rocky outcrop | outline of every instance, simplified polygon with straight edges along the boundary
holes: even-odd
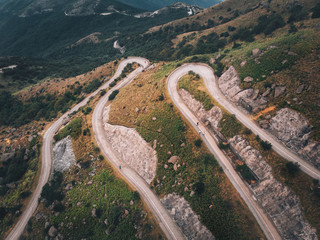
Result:
[[[272,118],[267,128],[271,133],[275,136],[289,148],[295,152],[299,155],[304,159],[308,161],[320,170],[320,144],[315,142],[311,139],[312,128],[309,124],[306,118],[297,112],[291,109],[287,108],[283,108],[277,112],[276,116]]]
[[[274,178],[272,174],[272,168],[263,158],[260,152],[250,146],[248,142],[241,136],[238,135],[229,140],[230,145],[233,150],[248,166],[258,179],[257,183],[251,186],[253,192],[256,198],[275,224],[279,232],[284,239],[293,240],[297,239],[306,240],[313,240],[317,239],[316,230],[311,227],[304,217],[301,210],[299,198],[286,186]]]
[[[219,123],[222,118],[222,112],[220,108],[215,106],[208,111],[205,110],[203,104],[195,99],[193,97],[189,92],[184,89],[179,89],[179,93],[184,102],[191,111],[193,111],[200,120],[207,125],[209,125],[215,128],[218,128]]]
[[[112,125],[108,123],[109,117],[110,106],[105,108],[103,119],[106,139],[110,144],[112,148],[118,155],[123,162],[133,168],[149,185],[155,176],[158,159],[157,158],[157,154],[150,144],[145,141],[139,134],[135,129],[122,126]]]
[[[235,103],[243,108],[247,111],[256,113],[261,109],[265,108],[267,101],[267,96],[264,96],[258,92],[260,91],[256,89],[248,89],[242,90],[239,85],[241,81],[235,68],[232,65],[218,80],[218,85],[223,94],[231,101]]]
[[[211,232],[203,225],[201,223],[198,216],[194,213],[191,207],[187,201],[182,197],[174,193],[166,196],[160,200],[165,207],[173,218],[187,239],[211,240],[215,239]]]
[[[75,162],[75,156],[73,152],[72,144],[72,140],[70,136],[68,136],[55,144],[53,148],[53,171],[56,172],[56,171],[63,172],[69,169]]]

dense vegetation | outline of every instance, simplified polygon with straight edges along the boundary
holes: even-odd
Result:
[[[81,127],[82,129],[82,119],[78,117],[74,119],[57,134],[54,137],[55,140],[58,141],[62,139],[63,139],[69,135],[74,139],[76,139],[80,136],[82,132]]]
[[[30,196],[33,182],[36,175],[38,163],[38,159],[40,152],[39,137],[34,137],[30,143],[26,147],[19,149],[13,157],[5,161],[0,164],[0,232],[0,236],[10,228],[17,217],[21,216],[21,209],[23,205],[24,200]]]

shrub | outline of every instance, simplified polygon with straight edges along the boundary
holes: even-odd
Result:
[[[298,31],[297,27],[292,23],[291,22],[290,27],[288,31],[288,33],[294,33]]]
[[[116,84],[116,82],[114,81],[108,85],[111,87],[114,87]]]
[[[4,196],[7,192],[8,191],[8,187],[5,185],[1,185],[0,188],[0,196]]]
[[[228,26],[228,31],[230,31],[231,32],[236,30],[236,28],[232,26]]]
[[[254,37],[252,31],[251,33],[250,29],[245,27],[246,28],[242,28],[238,29],[238,31],[231,36],[231,40],[233,41],[238,39],[242,41],[252,42],[254,41]]]
[[[106,90],[104,89],[103,88],[100,92],[100,96],[104,96],[106,94]]]
[[[271,143],[270,143],[267,141],[260,141],[260,144],[264,150],[270,150],[272,147]]]
[[[225,150],[230,148],[230,144],[222,143],[224,142],[219,142],[219,145],[218,145],[220,149],[221,149]]]
[[[320,3],[316,3],[318,4],[312,9],[312,18],[319,18],[320,16]]]
[[[83,130],[83,135],[86,136],[86,135],[90,136],[91,134],[89,128],[87,128]]]
[[[82,131],[81,132],[82,124],[82,119],[79,117],[73,120],[65,127],[56,135],[55,135],[54,139],[57,141],[58,141],[68,136],[69,134],[72,138],[76,139],[81,135]]]
[[[164,96],[163,93],[161,93],[158,98],[159,101],[163,101],[164,100]]]
[[[252,33],[256,34],[265,33],[263,34],[268,35],[270,34],[277,29],[284,26],[285,24],[285,23],[281,15],[275,14],[271,14],[273,15],[264,15],[259,17],[257,27],[256,25],[252,31]]]
[[[28,191],[21,192],[20,195],[21,198],[24,199],[30,196],[31,195],[31,191],[28,190]]]
[[[115,98],[119,92],[119,90],[114,90],[116,91],[113,91],[109,97],[109,101],[114,100],[112,99],[116,99]]]
[[[61,212],[65,210],[65,206],[63,204],[59,203],[58,203],[54,206],[53,210],[56,212]]]
[[[41,197],[45,199],[46,201],[46,206],[48,206],[52,204],[55,200],[62,201],[64,197],[64,195],[61,191],[61,185],[63,178],[63,176],[61,172],[56,172],[53,177],[49,182],[45,184],[42,190]]]
[[[205,186],[203,182],[201,181],[198,182],[193,185],[193,189],[198,195],[202,195],[200,194],[204,193],[205,189]]]
[[[296,5],[292,7],[290,11],[291,13],[291,14],[288,20],[288,23],[291,23],[296,21],[300,21],[306,19],[308,17],[308,13],[304,10],[303,6],[299,5]]]
[[[256,179],[249,167],[245,164],[241,165],[237,165],[236,170],[241,173],[241,175],[246,181],[250,183],[252,181],[256,180]]]
[[[5,215],[6,217],[7,211],[5,207],[0,207],[0,219],[4,219]]]
[[[287,171],[288,169],[289,174],[294,176],[295,175],[300,171],[300,167],[298,163],[288,162],[286,164]]]
[[[86,93],[90,93],[97,89],[101,86],[102,83],[103,82],[97,79],[96,79],[92,81],[82,90]]]
[[[88,115],[92,110],[92,108],[91,107],[86,107],[86,109],[81,111],[85,114],[83,115]]]
[[[202,144],[202,140],[200,139],[198,139],[194,141],[195,146],[199,148],[200,148]]]
[[[248,135],[249,135],[253,132],[248,128],[245,128],[243,134]]]
[[[102,160],[104,160],[104,156],[103,155],[99,155],[99,159]]]

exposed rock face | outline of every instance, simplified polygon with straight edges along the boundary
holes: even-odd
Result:
[[[184,102],[190,110],[194,112],[199,119],[203,122],[215,128],[218,128],[219,123],[222,118],[222,112],[220,108],[215,106],[208,111],[205,110],[202,103],[193,98],[193,97],[189,92],[184,89],[180,89],[179,91],[180,95]]]
[[[107,123],[109,118],[110,105],[105,110],[103,119],[105,124],[104,126],[106,139],[112,146],[113,150],[118,153],[118,155],[123,162],[127,164],[132,168],[133,168],[149,185],[155,176],[157,164],[158,160],[156,151],[152,147],[152,146],[143,139],[135,129],[121,126],[117,126],[113,125]]]
[[[199,221],[199,217],[195,214],[187,201],[182,197],[174,193],[165,196],[164,198],[160,200],[165,207],[169,213],[174,219],[177,224],[188,240],[189,239],[197,239],[204,240],[215,239],[211,232]]]
[[[267,102],[267,97],[260,94],[258,90],[253,89],[249,89],[243,90],[239,87],[241,81],[235,68],[232,65],[218,80],[218,85],[224,95],[231,101],[237,104],[249,112],[257,112],[261,109],[266,107]]]
[[[277,112],[276,116],[272,119],[268,129],[274,135],[288,147],[297,153],[303,158],[311,163],[320,170],[320,144],[312,141],[311,138],[311,128],[308,123],[307,119],[306,119],[301,115],[297,112],[291,109],[287,108],[283,108]]]
[[[56,171],[63,172],[69,169],[75,162],[75,156],[73,152],[72,144],[72,140],[70,136],[68,136],[55,144],[53,148],[53,171],[56,172]]]
[[[248,167],[249,167],[259,180],[257,184],[251,186],[255,196],[259,202],[268,214],[284,239],[293,240],[297,239],[306,240],[313,240],[317,239],[316,232],[305,219],[301,211],[299,198],[289,188],[278,181],[273,176],[271,167],[263,158],[260,152],[250,146],[248,142],[241,136],[238,135],[229,140],[229,142],[231,147],[241,159],[245,161]]]

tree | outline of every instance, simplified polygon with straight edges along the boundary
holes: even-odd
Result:
[[[290,175],[294,176],[300,171],[300,167],[298,163],[297,162],[295,163],[291,162],[287,162],[286,165],[288,171]]]
[[[205,190],[205,186],[203,182],[201,181],[198,182],[193,185],[193,187],[194,191],[199,195],[201,195]]]
[[[119,90],[116,90],[112,92],[109,97],[109,101],[114,100],[112,99],[116,99],[115,98],[119,92]]]
[[[199,148],[200,148],[202,144],[202,140],[200,139],[198,139],[194,141],[195,146]]]
[[[312,9],[312,18],[319,18],[320,16],[320,3],[316,3],[318,4]]]
[[[264,150],[270,150],[272,148],[272,144],[267,141],[260,141],[260,144]]]

